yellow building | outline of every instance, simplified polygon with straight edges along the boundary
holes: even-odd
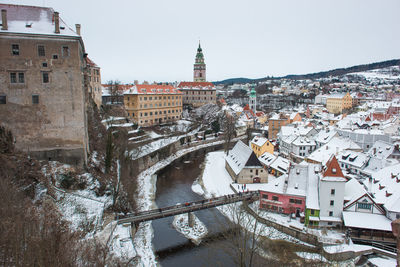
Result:
[[[150,126],[175,121],[181,119],[182,109],[182,93],[174,87],[170,85],[160,85],[154,84],[150,85],[146,84],[140,85],[134,85],[134,86],[124,93],[124,105],[129,117],[140,126]]]
[[[343,110],[352,108],[352,98],[348,92],[345,94],[337,94],[329,95],[327,98],[326,106],[327,110],[331,113],[337,114],[342,113]]]
[[[256,136],[250,141],[251,148],[258,158],[259,157],[266,152],[273,154],[274,150],[274,147],[271,142],[267,139],[263,137]]]

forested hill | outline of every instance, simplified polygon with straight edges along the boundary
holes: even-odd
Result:
[[[376,69],[384,68],[392,66],[400,65],[400,59],[394,59],[390,60],[361,65],[354,66],[346,68],[340,68],[332,70],[315,73],[295,75],[288,75],[281,77],[274,77],[274,79],[312,79],[323,78],[331,76],[339,76],[354,72],[359,72]],[[240,78],[235,78],[227,79],[222,81],[212,82],[215,84],[224,84],[245,83],[258,82],[270,79],[272,79],[268,77],[256,79]]]

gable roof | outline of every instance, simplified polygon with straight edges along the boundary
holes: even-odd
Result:
[[[255,146],[261,147],[268,142],[270,141],[266,138],[258,136],[255,136],[251,141],[251,143],[257,145]]]
[[[326,165],[326,167],[322,175],[322,180],[341,181],[346,181],[343,174],[338,162],[335,156],[333,155],[328,161]]]
[[[177,87],[179,88],[192,89],[212,89],[216,86],[213,83],[209,82],[180,82],[178,86]]]
[[[245,167],[262,167],[262,165],[252,150],[246,145],[241,141],[239,140],[232,149],[232,150],[229,151],[229,155],[226,157],[226,161],[236,175],[240,173],[241,170]]]

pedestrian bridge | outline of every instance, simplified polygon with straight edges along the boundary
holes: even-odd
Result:
[[[118,216],[116,219],[118,224],[133,223],[137,224],[138,223],[177,215],[202,210],[233,203],[244,201],[253,201],[259,198],[259,191],[254,191],[252,192],[246,192],[228,195],[207,199],[205,199],[193,202],[188,202],[172,206],[140,212],[132,214],[128,214],[123,216]]]

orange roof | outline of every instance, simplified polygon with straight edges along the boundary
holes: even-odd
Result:
[[[333,155],[326,165],[326,169],[323,174],[323,177],[328,177],[326,176],[333,177],[343,177],[344,179],[344,176],[337,160],[335,156]]]
[[[210,82],[180,82],[178,86],[178,88],[185,87],[214,87],[214,84]]]
[[[167,85],[149,84],[138,84],[134,86],[134,89],[129,92],[127,92],[127,94],[131,93],[136,94],[181,94],[181,92],[171,85]]]

